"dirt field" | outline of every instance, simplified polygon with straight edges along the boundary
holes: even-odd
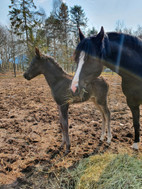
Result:
[[[0,184],[7,184],[14,183],[18,177],[24,176],[25,173],[35,167],[39,172],[42,166],[49,171],[55,168],[65,167],[66,168],[71,166],[77,161],[90,155],[106,151],[111,151],[117,153],[122,147],[129,151],[133,141],[133,136],[132,117],[129,109],[126,104],[126,100],[121,90],[121,86],[120,85],[121,81],[119,77],[115,75],[106,75],[105,77],[110,86],[108,100],[109,107],[111,112],[111,125],[113,137],[112,142],[110,146],[105,142],[101,144],[99,140],[101,133],[101,126],[102,120],[99,111],[94,106],[92,102],[87,102],[80,104],[71,105],[69,109],[69,122],[70,128],[69,130],[71,142],[71,150],[70,154],[63,158],[63,151],[59,154],[55,153],[61,143],[61,134],[59,122],[59,118],[56,104],[53,99],[49,88],[45,80],[42,76],[36,78],[30,81],[26,81],[23,77],[11,78],[0,78]],[[140,144],[140,152],[142,152],[142,144]],[[142,115],[141,117],[141,126],[142,124]]]

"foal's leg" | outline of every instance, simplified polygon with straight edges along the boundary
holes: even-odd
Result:
[[[102,118],[102,131],[100,139],[102,141],[104,141],[104,139],[106,135],[106,120],[104,115],[104,111],[103,113],[101,106],[97,105],[97,107],[99,110],[101,114]]]
[[[101,111],[103,115],[105,122],[105,123],[107,126],[107,142],[110,143],[111,143],[112,135],[111,135],[110,120],[110,112],[106,104],[104,105],[99,105]],[[103,133],[103,128],[102,130],[102,134],[101,138],[103,141],[106,134],[106,128]]]
[[[104,115],[107,127],[107,142],[110,143],[111,143],[112,136],[111,132],[110,123],[110,112],[107,106],[107,104],[103,105],[100,105],[101,109],[102,109],[103,115]]]
[[[103,101],[104,99],[104,102],[103,102],[98,99],[96,101],[93,97],[93,101],[95,105],[99,110],[102,116],[102,132],[100,140],[103,141],[106,134],[106,130],[105,126],[107,125],[107,131],[108,129],[107,135],[108,133],[107,142],[110,143],[111,143],[112,135],[111,135],[110,120],[110,112],[107,105],[107,102],[104,97]]]
[[[70,142],[68,130],[68,105],[61,105],[63,106],[58,106],[60,119],[60,123],[62,131],[62,141],[61,148],[63,148],[66,143],[66,150],[65,154],[68,154],[70,151]]]
[[[106,134],[106,130],[105,125],[106,127],[106,121],[103,110],[102,110],[101,106],[97,103],[96,102],[95,98],[93,98],[93,101],[96,107],[97,107],[101,114],[102,118],[102,131],[100,140],[103,141]]]
[[[139,134],[140,129],[140,125],[139,121],[140,117],[140,112],[139,105],[132,105],[128,100],[127,103],[132,113],[133,120],[133,124],[135,133],[135,137],[134,142],[132,146],[132,148],[137,149],[138,149],[138,143],[140,140],[140,132]]]

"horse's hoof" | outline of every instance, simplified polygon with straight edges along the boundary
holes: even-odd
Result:
[[[131,146],[134,150],[138,150],[139,149],[138,144],[139,143],[133,143],[133,145]]]

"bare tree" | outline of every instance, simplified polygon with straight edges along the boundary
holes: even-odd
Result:
[[[5,28],[0,25],[0,48],[4,43],[4,42],[6,39]]]
[[[137,36],[142,39],[142,26],[138,25],[138,27],[136,31],[134,32],[136,36]]]
[[[115,31],[118,32],[122,32],[124,28],[124,22],[119,20],[116,21],[116,26]]]
[[[8,33],[9,35],[8,30],[6,27],[2,27],[1,25],[0,29],[1,27],[0,32],[0,42],[1,40],[0,46],[0,50],[1,66],[1,70],[5,71],[9,69],[9,65],[10,53],[9,40]]]

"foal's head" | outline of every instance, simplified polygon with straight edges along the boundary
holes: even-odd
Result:
[[[39,75],[42,74],[42,65],[43,61],[44,61],[40,52],[38,48],[35,48],[35,55],[32,60],[29,67],[25,73],[24,72],[24,77],[28,80],[30,80]]]
[[[94,77],[98,77],[101,73],[103,66],[101,60],[102,56],[104,53],[104,39],[105,35],[103,26],[98,34],[91,37],[85,38],[80,29],[79,30],[80,43],[78,45],[75,51],[75,60],[78,66],[74,77],[72,81],[71,90],[75,93],[77,94],[78,91],[78,93],[83,89],[81,88],[86,88],[86,86]]]

